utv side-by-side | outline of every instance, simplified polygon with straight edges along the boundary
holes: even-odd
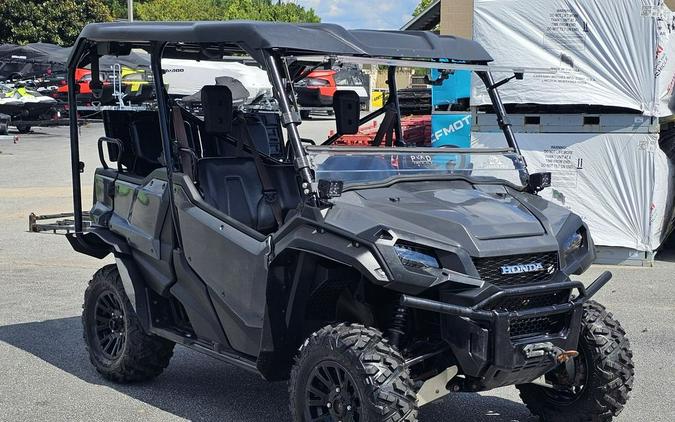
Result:
[[[245,22],[95,23],[83,29],[68,61],[75,230],[67,238],[76,251],[100,258],[113,254],[116,261],[95,273],[85,293],[82,321],[91,362],[104,377],[121,383],[157,377],[168,364],[177,343],[261,375],[265,380],[290,380],[290,408],[296,421],[417,421],[418,408],[451,392],[476,392],[515,384],[530,411],[548,421],[609,421],[624,408],[633,382],[632,354],[623,328],[603,306],[591,299],[612,276],[607,271],[587,287],[569,277],[584,272],[594,260],[594,247],[586,224],[576,215],[537,196],[550,182],[550,173],[528,174],[496,87],[521,74],[494,81],[488,53],[476,42],[427,32],[347,30],[335,25]],[[398,67],[438,69],[438,83],[457,69],[474,71],[489,93],[507,145],[502,149],[439,147],[407,144],[402,135],[395,74]],[[101,56],[126,56],[138,48],[150,53],[157,108],[146,110],[104,110],[105,135],[98,140],[100,167],[95,170],[91,229],[83,230],[80,175],[85,166],[79,158],[75,69],[90,65],[94,93]],[[167,96],[160,59],[218,60],[247,55],[268,72],[279,112],[234,108],[229,87],[215,84],[201,89],[203,116],[190,114]],[[389,67],[389,92],[383,108],[361,118],[358,94],[339,90],[333,98],[336,133],[323,142],[300,138],[301,119],[293,85],[315,69],[331,69],[343,62]],[[344,145],[343,138],[374,118],[380,129],[367,146]],[[464,416],[448,415],[447,420],[463,420]]]

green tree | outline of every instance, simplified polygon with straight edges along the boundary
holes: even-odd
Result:
[[[127,0],[103,0],[106,5],[109,9],[113,18],[116,19],[127,19]],[[138,3],[138,0],[133,3]]]
[[[320,20],[313,9],[307,9],[292,3],[278,3],[272,0],[147,0],[135,5],[135,15],[137,19],[150,21],[159,20],[171,21],[184,20],[229,20],[238,19],[272,21],[303,22],[319,22]]]
[[[142,3],[136,4],[134,10],[135,18],[139,20],[152,21],[169,21],[192,20],[218,20],[221,13],[218,2],[214,0],[152,0]]]
[[[0,4],[0,43],[12,43],[23,44],[33,42],[47,42],[67,46],[72,45],[82,29],[87,24],[93,22],[110,21],[112,18],[109,8],[100,0],[2,0]]]
[[[417,6],[413,12],[413,16],[415,17],[419,15],[436,0],[420,0],[419,4]]]

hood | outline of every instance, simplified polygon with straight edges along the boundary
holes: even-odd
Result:
[[[539,220],[523,205],[503,189],[499,192],[487,192],[473,188],[469,183],[460,182],[449,188],[412,191],[405,189],[404,184],[397,188],[363,190],[357,193],[365,200],[366,207],[394,216],[398,216],[425,228],[442,233],[444,226],[459,224],[477,239],[484,240],[543,235],[545,231]]]
[[[444,268],[474,277],[479,276],[471,260],[483,257],[529,256],[533,254],[558,253],[562,272],[569,274],[587,267],[593,259],[592,242],[588,237],[587,249],[580,249],[579,256],[568,258],[561,254],[561,245],[575,233],[588,230],[580,218],[569,211],[538,196],[495,181],[463,180],[395,181],[386,185],[347,189],[341,196],[333,199],[333,207],[322,209],[323,223],[360,239],[378,251],[384,263],[392,272],[390,278],[406,285],[431,286],[415,278],[420,274],[403,267],[395,245],[406,244],[434,251]],[[431,278],[439,276],[429,273]]]
[[[540,213],[536,216],[523,203],[522,198],[516,198],[504,185],[474,185],[466,181],[428,181],[430,182],[398,183],[388,187],[363,189],[344,192],[341,197],[335,199],[335,204],[326,215],[326,222],[353,233],[362,233],[378,226],[384,226],[399,231],[453,245],[482,244],[489,242],[500,247],[509,243],[516,247],[512,239],[528,237],[539,237],[542,242],[552,242],[545,229],[546,217]]]

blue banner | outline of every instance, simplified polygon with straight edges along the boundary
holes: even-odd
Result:
[[[459,70],[449,76],[442,84],[443,85],[432,86],[432,104],[435,108],[438,106],[444,106],[458,103],[459,99],[470,97],[471,83],[471,71]],[[439,72],[432,68],[431,76],[432,80],[436,80],[439,76]]]
[[[432,122],[432,147],[440,147],[450,145],[462,148],[469,148],[471,145],[471,131],[472,115],[469,113],[462,113],[460,114],[433,114],[431,118]]]

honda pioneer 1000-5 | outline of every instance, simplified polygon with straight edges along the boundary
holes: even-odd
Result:
[[[112,254],[116,261],[95,273],[85,293],[82,321],[91,362],[104,377],[123,383],[157,377],[168,364],[176,343],[259,374],[266,380],[289,379],[291,411],[297,421],[416,421],[418,408],[452,392],[476,392],[515,384],[530,411],[548,421],[608,421],[626,404],[633,380],[632,355],[623,329],[604,307],[591,299],[612,276],[606,272],[587,287],[570,277],[585,271],[595,258],[589,229],[578,216],[536,195],[550,183],[550,173],[528,174],[496,88],[518,74],[494,81],[487,52],[473,41],[426,32],[347,30],[337,25],[234,22],[114,23],[88,25],[82,32],[68,60],[75,231],[67,237],[75,251],[101,258]],[[506,143],[503,149],[436,147],[406,143],[397,99],[396,68],[437,69],[439,82],[458,69],[473,71],[488,92]],[[76,102],[76,68],[90,66],[94,93],[98,91],[99,58],[126,55],[140,48],[150,54],[156,103],[146,107],[110,107],[102,109],[105,135],[98,140],[100,167],[95,170],[90,230],[83,230]],[[293,85],[316,69],[333,69],[343,63],[370,65],[373,72],[388,66],[389,91],[383,108],[361,118],[357,93],[341,90],[334,94],[335,134],[321,142],[300,137],[301,119]],[[203,116],[190,113],[166,93],[161,58],[197,60],[236,60],[244,55],[254,59],[268,73],[278,109],[233,108],[233,86],[214,83],[199,90]],[[380,127],[366,145],[344,141],[373,119]]]

